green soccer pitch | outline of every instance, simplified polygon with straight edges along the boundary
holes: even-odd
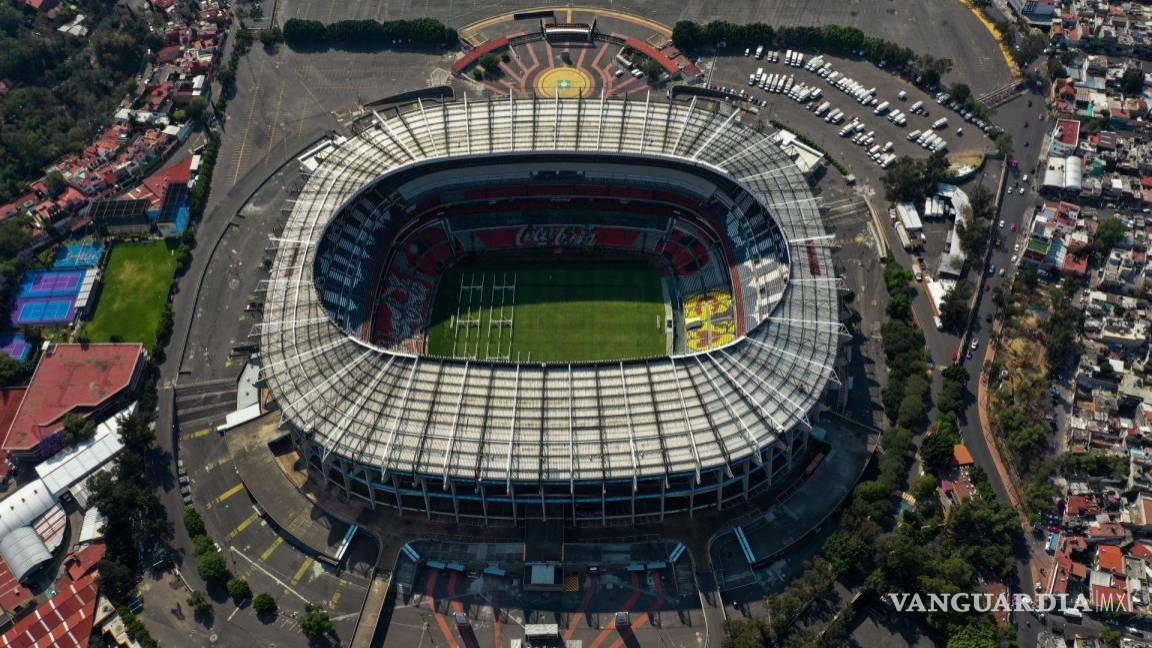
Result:
[[[457,264],[441,278],[428,330],[426,353],[436,356],[531,362],[572,362],[614,360],[667,355],[669,335],[664,326],[668,311],[659,268],[641,260],[565,259],[530,257],[484,257]]]

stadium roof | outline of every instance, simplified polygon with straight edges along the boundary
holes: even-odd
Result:
[[[280,236],[260,330],[262,371],[286,418],[326,448],[324,459],[345,458],[369,467],[444,480],[510,482],[635,480],[694,473],[748,459],[759,461],[781,432],[804,425],[834,374],[838,337],[846,331],[838,319],[837,282],[817,202],[795,165],[763,134],[741,123],[741,113],[654,100],[518,100],[514,97],[487,102],[419,103],[374,118],[368,128],[333,147],[308,178]],[[642,361],[544,365],[438,359],[391,351],[372,346],[334,322],[317,294],[316,249],[330,222],[367,185],[392,172],[452,157],[478,164],[515,160],[543,165],[558,155],[585,155],[588,163],[623,166],[646,182],[661,182],[654,170],[674,163],[696,171],[727,205],[731,239],[749,252],[738,272],[756,311],[755,295],[762,286],[755,252],[765,220],[752,224],[740,220],[749,210],[769,212],[793,250],[783,295],[754,317],[745,337],[710,351]],[[340,225],[351,230],[344,259],[368,264],[380,251],[356,246],[357,232],[383,226],[372,219],[382,205],[366,205],[357,219]],[[364,277],[347,275],[348,284],[363,290]],[[733,194],[722,183],[741,188]]]
[[[98,409],[131,386],[144,362],[143,344],[56,344],[43,354],[37,366],[16,414],[7,430],[0,448],[8,452],[29,452],[37,450],[40,442],[62,430],[64,416],[72,412],[83,414]]]

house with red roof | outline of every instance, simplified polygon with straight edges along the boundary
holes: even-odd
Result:
[[[1097,548],[1097,569],[1106,572],[1115,576],[1124,576],[1125,572],[1124,567],[1124,553],[1120,547],[1116,545],[1099,545]]]
[[[11,648],[86,648],[93,630],[98,594],[99,572],[91,571],[75,580],[65,574],[57,583],[55,595],[19,620],[0,637],[0,643]]]
[[[106,412],[119,396],[132,392],[138,385],[146,364],[146,355],[142,344],[56,344],[46,350],[40,359],[11,423],[4,432],[0,449],[14,458],[42,458],[50,456],[63,447],[63,418],[70,413],[93,418]]]

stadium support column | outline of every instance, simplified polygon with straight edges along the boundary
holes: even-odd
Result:
[[[750,471],[751,467],[751,461],[744,461],[744,473],[742,479],[743,500],[747,501],[749,497]]]
[[[454,516],[456,523],[459,523],[459,506],[458,502],[457,495],[456,485],[454,481],[449,481],[449,486],[451,493],[453,506]]]
[[[698,483],[698,479],[690,479],[689,506],[689,517],[692,518],[694,517],[694,511],[695,507],[694,504],[696,491],[696,487]]]
[[[482,511],[484,520],[486,526],[488,523],[488,513],[486,495],[486,489],[483,483],[479,483],[479,490],[482,506]]]
[[[660,513],[660,520],[663,521],[665,516],[666,500],[667,478],[667,477],[661,479]]]
[[[431,519],[431,514],[430,501],[427,489],[426,481],[422,476],[418,477],[425,506],[426,518]]]
[[[725,475],[724,471],[717,471],[717,511],[721,511],[723,507],[723,497],[724,479]]]
[[[404,510],[401,492],[401,486],[398,478],[395,474],[391,474],[391,479],[396,502],[396,506],[401,515],[403,515]]]

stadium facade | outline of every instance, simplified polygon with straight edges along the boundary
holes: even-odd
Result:
[[[486,522],[565,518],[578,525],[630,522],[731,505],[793,473],[809,444],[811,414],[831,383],[839,384],[834,367],[843,326],[838,319],[837,282],[817,203],[796,166],[766,136],[741,122],[741,112],[709,109],[696,102],[512,99],[416,103],[358,121],[353,136],[336,138],[316,156],[279,237],[260,327],[262,372],[302,457],[331,484],[373,506]],[[662,357],[579,363],[531,363],[487,353],[435,358],[424,353],[420,332],[440,272],[465,255],[524,248],[649,256],[665,264],[679,285],[678,305],[687,309],[693,295],[728,294],[732,313],[708,336],[682,332],[673,351]]]

